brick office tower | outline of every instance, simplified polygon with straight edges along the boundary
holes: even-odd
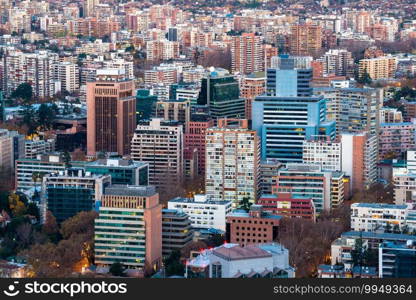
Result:
[[[87,152],[88,156],[95,156],[99,152],[109,152],[124,155],[130,153],[130,142],[133,136],[136,125],[136,99],[134,95],[134,81],[126,79],[123,69],[102,69],[97,71],[97,77],[95,82],[87,82]]]

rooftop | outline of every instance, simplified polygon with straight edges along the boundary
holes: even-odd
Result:
[[[154,186],[146,186],[124,185],[110,185],[109,187],[105,188],[104,193],[104,195],[108,195],[127,196],[139,196],[144,197],[151,196],[155,194],[156,194],[156,190]]]
[[[407,205],[397,205],[393,204],[375,203],[353,203],[351,206],[351,208],[360,207],[365,208],[384,209],[407,209]]]

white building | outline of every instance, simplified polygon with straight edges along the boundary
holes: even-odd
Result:
[[[384,204],[378,203],[353,203],[351,206],[351,230],[358,231],[368,231],[372,232],[377,231],[383,232],[390,227],[390,231],[398,230],[402,231],[405,226],[411,231],[416,228],[415,217],[414,218],[415,212],[411,210],[409,206],[405,205]]]
[[[201,228],[208,229],[212,228],[224,231],[226,230],[226,215],[232,211],[232,205],[230,201],[208,201],[206,195],[195,195],[194,198],[181,198],[179,197],[168,201],[168,209],[175,209],[180,210],[186,213],[191,221],[194,228]]]
[[[289,265],[289,251],[280,244],[270,243],[271,244],[250,245],[242,247],[237,244],[227,244],[211,249],[204,250],[195,258],[187,262],[185,277],[190,278],[262,278],[293,278],[295,275],[295,269]]]
[[[61,90],[65,90],[70,93],[75,92],[79,90],[79,69],[77,64],[66,61],[64,62],[60,62],[54,65],[54,79],[59,81],[61,86]]]
[[[342,171],[341,162],[342,161],[341,154],[341,142],[339,141],[323,140],[320,139],[316,140],[305,140],[303,143],[303,164],[317,164],[321,166],[323,170],[338,171]]]

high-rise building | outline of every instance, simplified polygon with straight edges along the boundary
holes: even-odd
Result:
[[[248,74],[255,72],[264,71],[264,58],[262,42],[262,37],[253,33],[244,33],[240,36],[232,36],[231,48],[232,64],[231,69],[233,73],[237,73]]]
[[[84,5],[84,17],[90,17],[94,16],[95,12],[95,10],[96,6],[100,4],[100,0],[85,0]]]
[[[121,263],[130,269],[139,269],[143,270],[145,274],[150,274],[158,270],[161,266],[162,250],[162,207],[159,203],[159,196],[154,187],[148,186],[112,185],[105,189],[101,199],[101,204],[99,210],[99,215],[95,222],[95,238],[94,242],[95,254],[95,264],[108,267],[117,262]]]
[[[131,156],[134,161],[145,162],[149,164],[149,183],[160,188],[169,188],[169,185],[176,185],[181,183],[183,178],[183,153],[184,149],[183,142],[183,126],[175,122],[165,121],[155,118],[147,122],[142,122],[138,124],[131,142]]]
[[[9,133],[9,131],[5,129],[0,129],[0,171],[6,171],[11,172],[14,166],[14,157],[13,138]]]
[[[218,126],[207,129],[206,136],[206,162],[205,183],[207,196],[210,200],[221,201],[232,201],[235,207],[239,206],[246,198],[249,202],[254,203],[258,197],[259,189],[259,139],[255,131],[248,129],[248,120],[218,119]],[[239,121],[239,125],[230,125],[230,121]]]
[[[368,131],[372,134],[377,134],[379,125],[379,111],[382,106],[383,100],[383,93],[381,89],[365,88],[331,88],[324,87],[320,88],[314,88],[314,94],[322,96],[327,99],[326,108],[327,106],[327,120],[336,121],[335,126],[336,126],[337,134],[344,132],[349,132],[358,133],[362,131]]]
[[[109,152],[124,155],[130,153],[130,142],[133,135],[136,124],[136,99],[133,93],[134,89],[134,82],[131,80],[126,80],[124,76],[125,71],[121,69],[101,69],[97,71],[97,81],[87,83],[87,154],[95,157],[98,152]]]
[[[166,60],[178,58],[179,56],[179,42],[175,41],[161,40],[155,40],[153,41],[148,41],[146,44],[146,59],[150,61]]]
[[[377,181],[377,159],[378,151],[377,136],[364,132],[359,133],[341,133],[341,143],[342,171],[351,178],[351,190],[354,191],[367,189]]]
[[[335,75],[336,76],[345,76],[352,77],[354,72],[354,61],[352,57],[352,53],[344,49],[330,49],[320,58],[323,63],[323,76]]]
[[[318,135],[327,136],[331,140],[335,138],[335,122],[326,122],[326,98],[312,96],[312,89],[310,85],[312,74],[310,67],[310,57],[291,57],[284,55],[276,58],[272,69],[267,69],[267,95],[257,96],[252,106],[252,126],[261,138],[261,156],[263,160],[271,158],[278,159],[281,163],[294,162],[302,162],[302,145],[304,140],[309,140]]]
[[[203,114],[192,114],[191,119],[188,123],[186,127],[186,131],[184,135],[184,142],[185,148],[190,149],[197,149],[198,161],[198,174],[205,174],[206,158],[205,152],[206,146],[205,140],[206,134],[207,129],[214,126],[214,121],[209,115]]]
[[[78,91],[80,87],[79,82],[79,69],[77,64],[67,61],[63,61],[65,62],[60,62],[54,65],[54,78],[60,82],[61,87],[61,91],[66,91],[72,93]]]
[[[307,24],[302,24],[292,25],[291,29],[290,44],[290,50],[291,54],[296,55],[312,55],[317,53],[321,50],[322,44],[322,29],[319,25],[311,24],[305,23]]]
[[[206,77],[201,80],[201,91],[197,103],[199,105],[208,105],[210,110],[211,115],[215,121],[218,118],[243,118],[245,115],[245,100],[240,97],[239,85],[237,80],[225,70],[221,69],[215,69]]]
[[[283,163],[282,165],[277,159],[268,159],[266,160],[262,160],[260,163],[260,195],[269,194],[273,193],[272,192],[272,188],[276,183],[276,177],[278,174],[279,169],[283,167]]]
[[[29,83],[32,87],[33,96],[36,98],[45,99],[54,96],[58,89],[55,84],[54,73],[54,66],[59,60],[58,54],[53,52],[43,50],[32,53],[26,53],[16,50],[9,50],[3,56],[2,73],[4,77],[3,80],[3,89],[5,96],[10,96],[13,91],[22,83]]]
[[[312,57],[304,56],[306,57],[298,56],[281,55],[273,58],[271,68],[267,69],[267,83],[266,85],[267,95],[281,97],[312,97],[312,92],[311,82],[312,78],[312,69],[311,67]]]
[[[46,174],[43,178],[41,200],[41,209],[44,218],[46,210],[50,210],[58,222],[62,222],[82,211],[89,211],[94,209],[101,197],[105,187],[111,184],[111,175],[96,175],[86,172],[82,169],[77,169],[68,169],[59,173]]]

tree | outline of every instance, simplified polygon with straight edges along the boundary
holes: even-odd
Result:
[[[57,108],[52,105],[46,104],[47,103],[42,103],[39,107],[37,113],[38,123],[42,128],[47,130],[51,128],[56,117],[57,112]]]
[[[110,267],[109,272],[114,276],[123,277],[125,276],[125,272],[126,268],[124,265],[119,262],[114,262]]]
[[[56,219],[52,213],[52,212],[48,210],[45,215],[45,221],[42,227],[42,232],[46,234],[51,240],[52,242],[56,242],[58,241],[59,233],[59,228]]]
[[[372,83],[372,79],[368,73],[369,72],[365,71],[364,72],[358,79],[357,77],[357,82],[365,85],[370,85]]]
[[[38,206],[34,202],[30,202],[27,206],[27,214],[33,216],[38,220],[40,219],[40,214]]]
[[[248,197],[244,197],[240,203],[239,205],[239,209],[242,209],[246,211],[247,212],[249,211],[252,204],[249,200],[249,198]]]
[[[32,86],[29,83],[25,82],[23,83],[22,83],[12,92],[11,97],[14,98],[19,98],[25,101],[25,102],[29,102],[32,98],[33,92]]]
[[[21,200],[20,196],[14,193],[12,194],[10,194],[8,198],[9,200],[9,206],[12,213],[14,217],[20,217],[26,214],[27,209],[24,202]]]
[[[170,253],[170,254],[164,261],[166,276],[172,276],[174,275],[179,276],[183,276],[184,275],[185,269],[183,265],[180,261],[181,256],[181,252],[179,250],[175,250]]]
[[[28,135],[30,135],[37,132],[38,122],[37,124],[36,112],[32,107],[30,104],[25,104],[22,110],[21,111],[22,117],[23,117],[20,125],[22,126],[26,126]]]
[[[97,212],[93,211],[84,211],[79,213],[73,217],[66,220],[61,224],[61,229],[60,231],[64,239],[69,239],[72,235],[79,234],[85,234],[90,235],[93,239],[94,231],[94,221],[97,216]]]

